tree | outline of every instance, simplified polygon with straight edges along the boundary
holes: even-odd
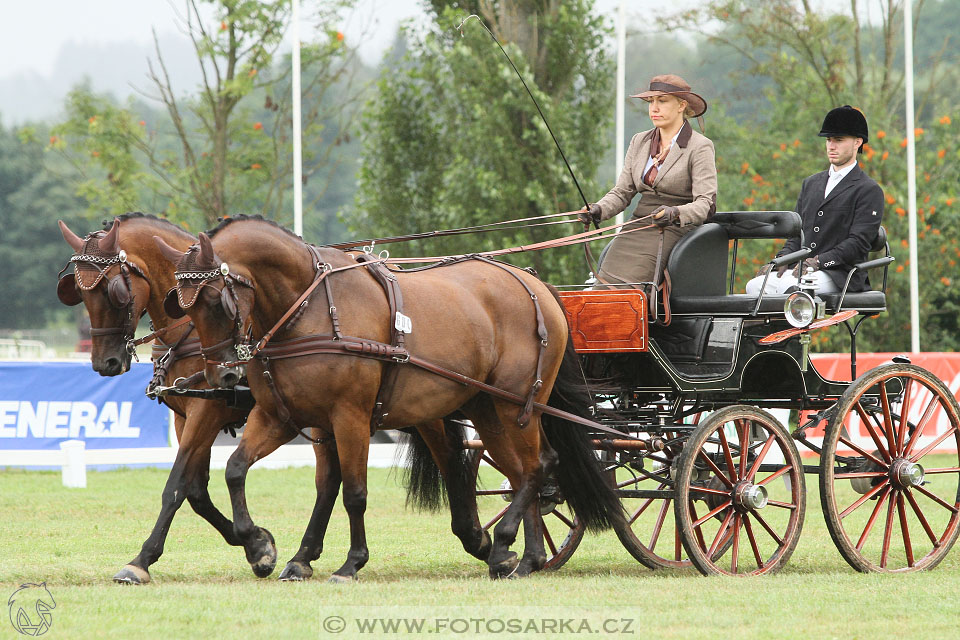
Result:
[[[70,155],[85,178],[79,187],[93,210],[113,213],[141,209],[142,193],[160,194],[166,214],[175,220],[209,228],[221,217],[240,211],[256,211],[275,217],[289,211],[288,189],[291,173],[291,126],[289,64],[274,64],[289,20],[290,0],[204,0],[201,4],[213,4],[216,19],[211,26],[195,0],[186,0],[182,28],[192,41],[204,79],[194,95],[177,96],[158,44],[150,65],[151,97],[158,101],[167,116],[153,127],[129,105],[122,107],[80,85],[67,98],[67,120],[56,128],[57,149]],[[343,34],[334,28],[341,12],[353,4],[353,0],[325,0],[314,7],[319,40],[302,46],[303,90],[303,139],[325,140],[325,144],[305,147],[305,177],[322,171],[329,158],[329,150],[347,127],[358,91],[350,79],[357,67],[356,52],[343,44]],[[340,93],[332,101],[328,93],[334,88]]]
[[[541,106],[588,197],[598,198],[592,178],[604,149],[612,103],[612,64],[603,45],[610,29],[592,12],[592,0],[562,2],[551,0],[445,2],[431,1],[433,24],[424,36],[406,32],[408,51],[400,64],[382,70],[374,97],[367,103],[362,122],[363,143],[356,208],[347,221],[356,234],[382,236],[463,226],[577,209],[583,204],[536,109],[503,55],[481,26],[472,21],[465,23],[462,38],[455,28],[468,13],[477,13],[503,43]],[[578,230],[572,225],[568,228],[549,226],[481,236],[469,236],[393,247],[393,251],[423,254],[472,252],[547,239]],[[511,257],[533,266],[550,281],[582,281],[585,273],[580,253],[567,248]]]
[[[63,241],[55,222],[59,217],[76,229],[88,226],[77,213],[84,208],[70,185],[49,168],[41,146],[28,140],[37,133],[31,128],[9,131],[0,125],[0,230],[0,273],[4,274],[0,281],[0,328],[9,329],[41,326],[58,312],[67,311],[56,299],[56,274],[71,252]],[[21,136],[29,141],[22,143]]]
[[[718,207],[722,210],[794,210],[801,179],[826,167],[822,141],[816,135],[824,114],[832,107],[851,103],[867,115],[872,137],[860,157],[861,166],[885,191],[887,205],[884,222],[897,263],[891,267],[886,322],[866,322],[859,345],[864,349],[895,351],[909,349],[909,296],[905,269],[908,264],[903,73],[898,53],[902,48],[902,3],[895,0],[852,0],[846,13],[817,11],[808,0],[714,0],[698,10],[669,18],[667,26],[709,32],[706,44],[735,51],[749,63],[733,80],[763,78],[766,88],[761,95],[741,91],[741,98],[752,102],[754,111],[733,119],[720,112],[711,136],[715,140],[720,184]],[[957,178],[955,155],[960,147],[960,132],[949,116],[956,99],[956,65],[943,64],[957,55],[948,48],[927,46],[918,58],[918,163],[921,230],[918,251],[924,264],[920,271],[921,317],[925,350],[955,350],[955,310],[960,308],[960,293],[951,292],[957,255],[951,255],[960,237],[960,213],[955,205]],[[740,285],[774,254],[780,243],[755,242],[738,252]],[[849,346],[846,332],[836,331],[814,335],[821,349],[843,351]],[[948,5],[960,8],[958,0],[944,0],[931,7],[949,16]],[[879,25],[864,22],[864,15],[880,15]],[[937,21],[916,22],[934,30]],[[917,3],[917,14],[922,16],[923,1]],[[930,43],[922,32],[916,40]],[[870,279],[879,286],[879,272]]]

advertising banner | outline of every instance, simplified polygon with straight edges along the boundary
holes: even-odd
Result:
[[[939,378],[950,390],[954,397],[960,399],[960,353],[921,353],[908,355],[912,363],[929,371]],[[817,371],[822,377],[833,380],[850,380],[850,358],[848,354],[814,354],[811,359]],[[917,440],[916,449],[921,450],[952,428],[948,415],[938,408],[926,421],[923,432]],[[931,394],[920,385],[913,385],[908,410],[908,421],[918,424],[931,399]],[[848,416],[846,424],[852,443],[873,452],[875,446],[869,433],[857,415]],[[889,363],[896,353],[869,353],[857,355],[858,374],[862,375],[874,367]],[[953,452],[957,450],[957,438],[950,436],[936,446],[936,452]],[[815,429],[809,430],[806,435],[818,446],[823,439],[824,423]]]
[[[87,449],[113,449],[169,446],[169,413],[166,407],[146,397],[144,391],[152,375],[152,365],[148,363],[132,363],[131,371],[115,377],[102,377],[93,370],[89,362],[40,362],[0,361],[0,450],[57,450],[60,442],[73,439],[84,440]]]

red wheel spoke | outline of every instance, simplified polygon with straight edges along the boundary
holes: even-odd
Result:
[[[893,455],[896,451],[896,440],[894,430],[893,420],[890,408],[888,396],[884,379],[879,383],[881,408],[883,413],[883,428],[886,436],[889,449],[887,450]]]
[[[552,555],[557,555],[557,548],[553,540],[545,523],[543,522],[541,516],[541,525],[542,529],[543,537],[551,551]]]
[[[513,493],[511,490],[499,489],[490,489],[488,490],[477,490],[475,495],[482,496],[497,496],[510,495]]]
[[[484,452],[481,457],[483,461],[484,461],[500,473],[505,476],[506,475],[498,464]]]
[[[676,562],[682,560],[682,542],[679,528],[675,528],[674,541],[674,558]]]
[[[692,526],[696,538],[700,548],[705,548],[705,543],[702,531],[699,525]],[[697,519],[697,515],[695,505],[693,500],[689,500],[689,508],[691,516],[695,521]]]
[[[937,474],[948,473],[955,473],[960,472],[960,467],[954,467],[950,468],[943,468],[925,469],[924,472],[925,475]]]
[[[740,444],[739,477],[741,478],[745,477],[749,446],[749,437],[750,425],[747,420],[737,420],[737,425],[742,428],[742,435],[738,427],[738,433],[740,438]]]
[[[701,449],[698,452],[699,457],[706,461],[708,465],[711,469],[724,484],[730,488],[732,488],[733,484],[729,479],[717,466],[709,456]]]
[[[758,512],[755,511],[751,513],[772,538],[776,541],[778,545],[783,546],[783,540],[770,526],[765,520]]]
[[[718,431],[721,444],[727,465],[730,470],[730,480],[736,482],[740,479],[736,471],[736,467],[733,461],[732,454],[723,428],[720,428]]]
[[[484,531],[488,529],[502,518],[511,505],[507,505],[498,513],[485,525],[483,527]]]
[[[875,523],[877,517],[882,507],[892,490],[892,487],[887,487],[886,490],[877,502],[856,545],[856,549],[860,552],[867,538]]]
[[[891,499],[889,502],[888,507],[884,533],[883,543],[881,552],[880,567],[882,568],[886,568],[892,534],[893,520],[895,500]]]
[[[629,520],[628,524],[632,526],[640,516],[654,500],[653,498],[648,498],[637,510]]]
[[[569,528],[575,528],[574,522],[569,519],[563,514],[556,509],[552,510],[552,515],[554,516]]]
[[[736,575],[738,572],[739,546],[739,537],[741,518],[739,514],[734,515],[733,534],[733,540],[731,558],[731,572]]]
[[[759,468],[762,461],[765,457],[773,443],[775,439],[775,436],[772,432],[771,434],[762,447],[747,474],[747,479],[753,480],[757,471]]]
[[[768,500],[767,505],[772,506],[793,510],[797,509],[797,505],[795,504],[778,501]]]
[[[730,525],[732,519],[735,511],[731,510],[724,519],[706,555],[712,561],[721,541]]]
[[[879,471],[863,471],[861,472],[835,473],[835,479],[869,478],[886,477],[890,476],[887,472]]]
[[[898,456],[903,451],[904,443],[904,436],[907,430],[908,422],[908,417],[910,401],[910,394],[914,379],[912,378],[907,378],[902,395],[903,400],[900,411],[901,415],[900,426],[897,432],[896,449]]]
[[[907,499],[926,533],[935,547],[939,547],[939,543],[937,538],[911,491],[906,492]]]
[[[861,448],[848,439],[841,435],[838,440],[846,445],[854,451],[867,458],[882,468],[888,468],[889,465],[883,461],[877,458],[872,454]]]
[[[706,493],[728,497],[731,495],[729,491],[710,488],[706,487],[696,486],[691,486],[690,489],[691,491],[695,491],[699,493]]]
[[[862,423],[869,433],[875,445],[888,464],[891,460],[891,457],[884,446],[876,429],[872,422],[872,418],[863,408],[859,401],[854,405]]]
[[[958,428],[953,427],[940,436],[926,447],[918,453],[914,454],[910,457],[910,462],[917,462],[934,449],[951,435],[956,434]]]
[[[758,568],[762,570],[764,566],[763,560],[756,541],[748,515],[743,516],[744,525]]]
[[[934,394],[926,407],[920,420],[917,424],[912,435],[904,448],[903,456],[909,456],[918,439],[921,435],[939,403],[939,396]]]
[[[960,509],[955,505],[951,505],[938,496],[929,491],[921,486],[917,486],[913,488],[937,503],[954,513],[957,513]]]
[[[732,500],[727,500],[719,506],[707,513],[706,515],[695,521],[693,526],[698,527],[704,523],[712,518],[713,516],[718,514],[732,505]]]
[[[900,523],[901,530],[908,567],[913,567],[915,563],[909,532],[904,505],[903,494],[898,492],[896,500],[896,504]]]
[[[664,500],[656,520],[651,540],[648,548],[653,551],[658,540],[669,506],[670,500]]]
[[[839,518],[841,520],[858,508],[868,500],[878,493],[890,484],[886,482],[873,487],[871,490],[864,494],[851,505],[839,514]]]
[[[790,471],[791,468],[788,464],[770,475],[759,482],[754,484],[761,485],[765,485],[777,478]]]

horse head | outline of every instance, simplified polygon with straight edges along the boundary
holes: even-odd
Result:
[[[60,301],[70,307],[84,302],[90,318],[92,347],[91,357],[93,368],[103,376],[115,376],[128,370],[133,352],[133,339],[139,319],[145,313],[150,295],[150,284],[139,264],[130,258],[121,246],[119,219],[115,219],[109,230],[92,232],[81,238],[72,232],[61,219],[59,226],[63,237],[75,252],[70,261],[74,266],[74,272],[65,274],[59,279],[57,290]]]
[[[250,317],[254,301],[254,287],[250,279],[241,274],[233,272],[228,264],[217,256],[210,239],[205,233],[199,233],[199,242],[183,252],[171,247],[159,237],[153,238],[163,256],[176,267],[176,286],[169,291],[164,302],[165,311],[172,317],[182,317],[185,313],[192,319],[203,348],[205,378],[211,386],[225,388],[234,387],[245,375],[245,363],[249,356]]]

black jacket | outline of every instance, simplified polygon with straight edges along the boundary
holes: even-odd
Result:
[[[817,173],[804,180],[795,210],[801,215],[804,243],[813,250],[811,255],[819,256],[820,267],[841,290],[848,274],[854,264],[867,260],[870,247],[877,235],[884,211],[884,194],[879,185],[856,165],[833,189],[825,199],[823,195],[828,179],[828,171]],[[856,271],[850,283],[849,291],[864,291],[870,288],[866,272]],[[776,255],[780,256],[800,249],[800,238],[791,238]]]

